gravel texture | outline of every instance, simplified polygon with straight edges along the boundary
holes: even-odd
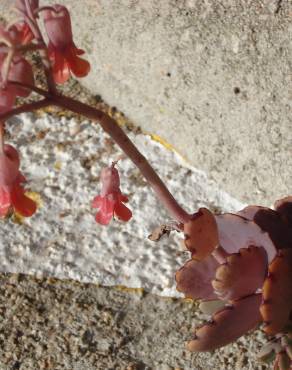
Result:
[[[263,339],[261,332],[257,331],[250,337],[242,337],[237,343],[211,353],[192,354],[184,350],[184,341],[190,338],[191,327],[202,320],[203,316],[199,312],[194,302],[156,296],[141,290],[131,290],[121,287],[111,288],[88,284],[82,284],[71,280],[37,279],[31,276],[12,274],[0,274],[0,370],[134,370],[215,370],[246,370],[267,369],[256,361],[256,354]]]

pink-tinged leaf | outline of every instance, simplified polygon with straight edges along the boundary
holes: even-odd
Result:
[[[118,202],[115,207],[114,210],[114,214],[121,220],[125,222],[129,221],[131,219],[132,215],[132,213],[130,209],[126,207],[123,203]]]
[[[186,247],[192,254],[192,258],[193,258],[199,261],[202,260],[213,252],[213,251],[218,245],[218,233],[216,221],[213,214],[209,210],[205,208],[200,208],[198,212],[195,214],[191,220],[184,224],[185,243]]]
[[[288,196],[288,197],[276,201],[274,206],[276,211],[280,214],[284,222],[290,226],[291,228],[292,226],[292,196]]]
[[[220,298],[226,300],[234,300],[254,293],[257,289],[262,287],[267,271],[267,254],[263,247],[251,247],[246,249],[242,249],[237,253],[230,255],[227,259],[225,264],[219,266],[216,272],[216,277],[212,284],[214,289]]]
[[[280,214],[276,211],[269,209],[264,209],[257,212],[254,217],[254,222],[264,231],[268,233],[270,237],[277,249],[292,248],[292,228],[288,224],[284,222]]]
[[[270,208],[259,206],[253,205],[249,205],[251,206],[248,206],[238,212],[236,212],[236,214],[247,219],[251,221],[255,220],[254,219],[255,214],[260,210],[264,209],[268,210]]]
[[[195,332],[195,339],[188,342],[187,347],[190,351],[210,351],[228,344],[236,340],[250,330],[255,328],[261,322],[261,317],[259,312],[259,308],[261,301],[261,294],[255,294],[233,302],[231,306],[228,306],[218,312],[212,317],[212,321],[199,328]]]
[[[176,277],[177,287],[178,291],[184,293],[187,298],[198,299],[207,299],[205,300],[217,299],[217,295],[213,292],[213,288],[211,282],[215,275],[215,272],[219,265],[213,256],[209,255],[205,260],[201,261],[189,260],[181,269],[176,272]]]
[[[268,334],[276,334],[282,331],[287,323],[289,322],[289,316],[292,310],[292,249],[281,249],[278,253],[277,257],[273,260],[269,266],[268,276],[264,282],[262,294],[263,296],[263,302],[260,309],[265,324],[264,331]]]
[[[215,216],[218,227],[219,235],[219,239],[220,245],[224,248],[226,252],[231,254],[236,253],[243,248],[247,248],[251,245],[255,246],[262,247],[266,250],[268,257],[268,261],[271,261],[276,255],[276,248],[269,235],[261,230],[261,228],[252,221],[247,220],[240,216],[233,214],[229,214],[215,215]]]

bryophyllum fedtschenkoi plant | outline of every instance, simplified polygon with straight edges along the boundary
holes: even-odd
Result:
[[[104,130],[136,166],[152,188],[159,200],[174,220],[174,227],[164,226],[156,233],[158,240],[163,233],[169,233],[172,228],[184,235],[184,242],[191,258],[176,274],[177,289],[190,299],[201,300],[201,309],[211,315],[210,321],[195,330],[192,339],[186,344],[189,351],[211,351],[232,342],[250,330],[260,326],[270,339],[259,355],[262,360],[275,359],[274,368],[281,370],[292,369],[292,197],[283,198],[275,203],[274,210],[258,206],[249,206],[235,214],[214,214],[205,207],[190,215],[177,202],[153,168],[112,117],[102,111],[65,96],[58,91],[58,85],[66,82],[71,76],[84,77],[91,71],[89,61],[80,57],[85,53],[74,44],[69,10],[62,5],[47,6],[36,0],[15,0],[14,7],[17,21],[8,25],[0,24],[0,217],[5,217],[10,211],[15,211],[26,217],[34,216],[37,204],[26,195],[26,181],[20,169],[20,157],[17,149],[5,142],[5,127],[10,123],[9,118],[23,112],[31,112],[44,107],[54,106],[74,112],[99,123]],[[114,217],[124,223],[131,219],[133,213],[125,204],[129,199],[121,191],[117,162],[113,163],[101,171],[101,191],[92,201],[92,207],[96,209],[95,220],[99,225],[108,225]],[[42,62],[47,88],[43,89],[35,85],[33,70],[26,54],[37,51]],[[32,92],[40,96],[40,100],[17,105],[17,97],[27,99]],[[40,22],[44,24],[45,36],[41,31]]]

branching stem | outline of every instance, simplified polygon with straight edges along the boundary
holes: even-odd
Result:
[[[5,120],[11,116],[25,112],[36,110],[50,105],[54,105],[84,116],[99,123],[103,129],[115,142],[129,158],[138,168],[144,177],[151,186],[158,198],[168,211],[171,217],[175,218],[176,221],[183,223],[187,222],[191,217],[177,202],[153,168],[128,137],[116,121],[107,114],[102,111],[75,100],[71,98],[49,92],[36,87],[23,84],[17,82],[9,81],[10,84],[29,88],[33,91],[45,97],[43,100],[25,105],[14,109],[9,112],[0,115],[0,121]]]

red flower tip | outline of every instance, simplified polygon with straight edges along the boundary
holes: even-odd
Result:
[[[101,194],[97,196],[93,199],[92,206],[94,208],[98,208],[98,211],[95,217],[96,222],[102,225],[108,225],[112,218],[116,216],[121,220],[125,222],[129,221],[132,216],[131,210],[126,207],[123,203],[127,202],[128,198],[121,193],[120,186],[120,180],[118,170],[114,166],[116,165],[114,164],[110,167],[104,168],[101,173],[101,179],[102,185]]]
[[[73,41],[72,29],[70,15],[68,10],[65,6],[59,5],[55,5],[53,10],[44,11],[44,22],[49,41],[48,49],[49,57],[52,63],[53,71],[55,82],[61,84],[66,82],[69,79],[71,71],[76,77],[84,77],[90,72],[90,66],[89,62],[79,57],[80,55],[84,54],[84,51],[76,47]]]
[[[16,24],[16,27],[19,33],[19,35],[20,43],[26,45],[24,44],[28,44],[34,39],[34,35],[27,23],[22,22],[24,23],[20,23]]]
[[[0,154],[0,217],[6,216],[8,212],[11,207],[15,209],[18,213],[25,217],[30,217],[35,213],[36,209],[36,203],[25,195],[25,190],[23,184],[27,181],[19,170],[19,166],[20,162],[18,153],[16,149],[10,145],[5,145],[3,153]]]

